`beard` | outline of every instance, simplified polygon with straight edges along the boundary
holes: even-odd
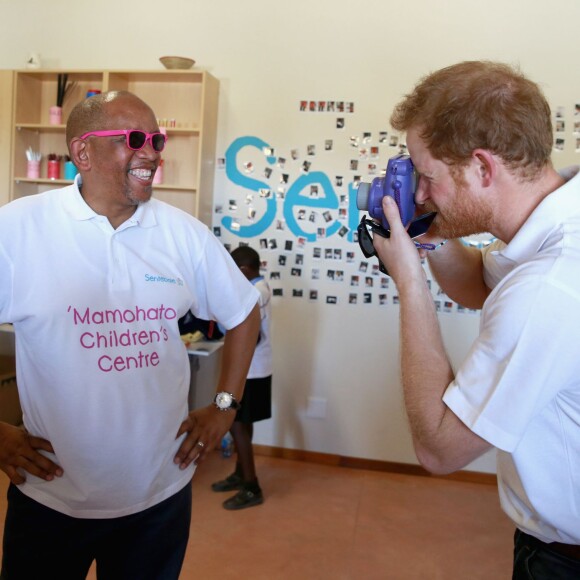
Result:
[[[438,207],[427,201],[423,207],[427,211],[436,211],[437,215],[429,229],[429,234],[446,239],[454,239],[489,232],[491,227],[493,213],[491,207],[485,203],[473,204],[473,199],[463,188],[457,184],[452,204],[444,208]]]
[[[430,228],[429,233],[445,239],[453,239],[490,232],[489,227],[479,224],[479,218],[482,216],[478,216],[474,219],[464,218],[460,220],[457,214],[447,218],[443,213],[439,211]]]
[[[141,203],[148,202],[151,198],[153,194],[153,186],[151,185],[144,188],[140,191],[136,191],[130,184],[127,184],[124,189],[124,196],[129,205],[137,206]]]

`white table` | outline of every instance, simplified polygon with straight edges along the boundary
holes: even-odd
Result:
[[[190,380],[190,385],[188,399],[188,406],[190,410],[196,408],[197,402],[202,403],[202,401],[196,400],[200,386],[198,383],[198,377],[201,366],[201,356],[205,359],[215,354],[223,345],[223,339],[216,341],[197,341],[190,344],[187,348],[187,352],[189,356],[191,373]],[[215,385],[210,385],[209,391],[215,391]]]

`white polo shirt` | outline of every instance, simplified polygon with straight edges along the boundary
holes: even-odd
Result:
[[[17,200],[0,209],[0,322],[13,322],[16,335],[17,378],[26,429],[32,434],[50,440],[56,453],[51,458],[64,469],[64,477],[47,482],[28,474],[21,491],[44,505],[77,518],[113,518],[141,511],[176,493],[190,481],[195,467],[182,471],[172,461],[184,437],[174,438],[188,411],[189,365],[184,345],[180,339],[177,320],[190,309],[200,318],[217,320],[228,329],[240,324],[255,306],[259,294],[245,278],[218,240],[195,218],[156,199],[140,205],[132,217],[116,230],[84,202],[76,185]]]
[[[495,244],[484,252],[485,280],[493,289],[482,310],[479,336],[442,399],[471,430],[498,448],[498,480],[502,507],[520,529],[547,542],[556,541],[580,545],[580,174],[543,200],[508,245]]]

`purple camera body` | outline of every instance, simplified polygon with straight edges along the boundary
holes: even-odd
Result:
[[[415,212],[414,198],[417,181],[415,170],[410,156],[401,154],[389,159],[385,176],[373,179],[372,183],[360,182],[357,192],[357,206],[359,210],[367,211],[372,218],[379,220],[385,229],[390,230],[389,224],[384,215],[382,207],[382,199],[386,196],[392,197],[397,204],[405,228],[413,217]]]

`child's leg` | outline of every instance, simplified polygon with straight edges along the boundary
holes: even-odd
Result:
[[[254,482],[256,479],[256,473],[254,459],[252,442],[253,436],[253,423],[243,423],[235,421],[230,429],[234,442],[237,454],[237,459],[236,472],[241,474],[243,482]]]
[[[235,420],[230,431],[234,439],[237,455],[236,473],[241,473],[241,484],[240,491],[234,496],[223,502],[223,508],[230,510],[237,510],[261,504],[264,500],[263,494],[258,482],[256,475],[252,443],[253,431],[253,423],[243,423]]]

